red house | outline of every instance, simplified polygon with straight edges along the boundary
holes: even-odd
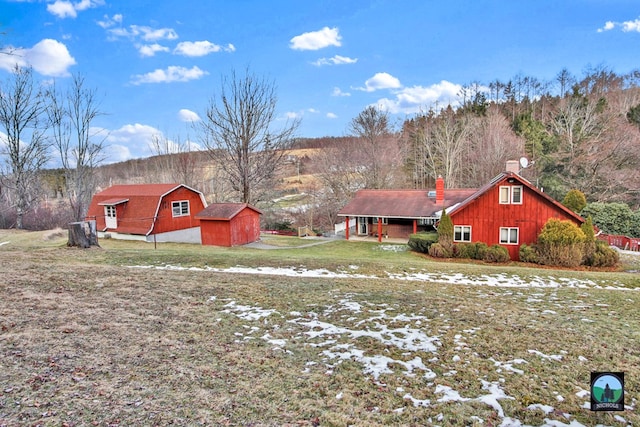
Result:
[[[362,190],[337,214],[346,218],[346,238],[349,239],[349,218],[355,218],[357,235],[376,235],[381,242],[382,236],[408,238],[410,233],[433,228],[445,208],[454,225],[454,242],[483,242],[489,245],[498,244],[506,247],[512,260],[519,260],[519,245],[536,243],[539,232],[549,218],[570,220],[579,225],[583,223],[584,219],[544,193],[514,171],[502,173],[480,189],[444,189],[443,178],[437,178],[435,191],[406,190]]]
[[[261,211],[245,203],[219,203],[210,205],[195,216],[200,221],[201,229],[201,240],[203,245],[228,246],[234,246],[246,244],[259,240],[260,236],[260,219]]]
[[[195,213],[202,211],[207,206],[203,193],[181,184],[136,184],[134,185],[115,185],[94,195],[88,210],[87,219],[96,221],[97,230],[103,235],[108,234],[114,238],[163,242],[173,242],[200,243],[200,223],[195,217]]]

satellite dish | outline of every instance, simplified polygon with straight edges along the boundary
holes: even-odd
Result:
[[[529,166],[529,162],[527,158],[525,157],[521,157],[519,160],[520,166],[524,169],[528,167]]]

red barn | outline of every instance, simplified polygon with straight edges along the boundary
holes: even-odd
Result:
[[[195,213],[202,211],[207,205],[203,194],[182,184],[136,184],[134,185],[115,185],[94,195],[88,210],[87,219],[96,220],[97,230],[103,235],[108,233],[112,238],[165,242],[200,243],[200,223],[195,217]]]
[[[233,246],[246,244],[259,240],[260,236],[260,219],[261,211],[245,203],[217,203],[209,206],[195,216],[200,221],[201,229],[201,240],[203,245],[228,246]]]
[[[454,242],[483,242],[489,245],[498,244],[506,247],[512,260],[519,260],[519,245],[536,243],[538,234],[549,218],[570,220],[579,225],[585,222],[583,218],[542,192],[517,173],[511,171],[502,173],[480,189],[445,189],[442,178],[436,179],[436,191],[410,190],[360,190],[355,196],[337,215],[346,217],[346,239],[350,234],[349,218],[355,219],[355,231],[357,235],[376,235],[380,242],[383,236],[408,238],[409,234],[434,227],[444,208],[454,223]]]

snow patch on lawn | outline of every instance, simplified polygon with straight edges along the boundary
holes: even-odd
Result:
[[[387,279],[406,281],[414,281],[462,285],[513,288],[559,288],[563,287],[572,288],[622,290],[638,291],[640,288],[627,288],[616,281],[603,285],[588,279],[545,277],[534,276],[525,278],[515,275],[501,273],[493,274],[472,275],[460,273],[422,272],[411,272],[393,273],[387,272],[384,277],[354,273],[357,268],[349,266],[350,271],[333,271],[326,269],[308,269],[304,267],[254,267],[238,266],[225,268],[203,267],[185,267],[166,264],[168,265],[154,266],[146,265],[128,266],[132,268],[164,270],[173,271],[194,271],[228,273],[267,275],[274,276],[321,278],[339,278]]]

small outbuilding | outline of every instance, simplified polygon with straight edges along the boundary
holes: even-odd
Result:
[[[200,230],[199,223],[194,214],[203,210],[207,205],[203,193],[182,184],[133,184],[131,185],[114,185],[94,195],[88,210],[87,220],[96,220],[98,234],[102,237],[108,235],[112,238],[163,242],[200,243]]]
[[[260,236],[260,216],[262,212],[256,208],[246,203],[216,203],[210,205],[195,216],[200,221],[201,241],[203,245],[227,246],[227,247],[247,244],[259,240]]]

